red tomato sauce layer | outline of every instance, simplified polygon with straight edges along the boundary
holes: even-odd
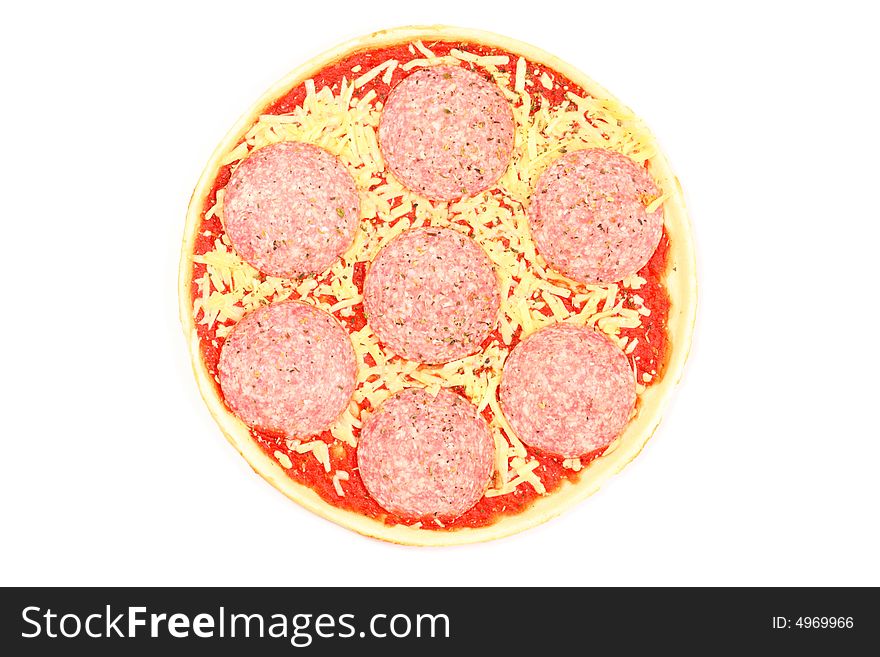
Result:
[[[252,429],[253,438],[271,459],[277,450],[287,455],[293,466],[286,472],[292,479],[309,487],[331,505],[372,517],[389,525],[413,523],[383,510],[368,494],[358,473],[356,448],[340,443],[327,430],[318,437],[330,445],[330,472],[311,453],[299,454],[288,448],[284,437],[268,431]],[[667,354],[667,324],[670,300],[662,282],[668,263],[669,239],[664,231],[659,247],[639,274],[647,282],[638,290],[621,289],[628,307],[637,307],[631,297],[639,295],[650,312],[636,329],[621,329],[621,335],[638,342],[629,357],[638,361],[641,372],[656,371],[655,380],[662,374]],[[492,525],[501,517],[516,514],[530,507],[541,495],[527,482],[509,494],[482,498],[474,507],[458,518],[441,520],[442,525],[423,521],[423,528],[439,530]],[[424,56],[419,52],[411,53],[408,42],[403,44],[356,52],[320,70],[312,78],[318,91],[326,85],[337,93],[343,78],[349,81],[389,59],[395,59],[401,64]],[[554,70],[539,63],[527,61],[527,79],[534,81],[529,93],[546,97],[552,107],[561,103],[569,91],[582,96],[588,95],[583,89]],[[204,202],[201,222],[194,246],[194,255],[210,252],[223,230],[219,217],[204,217],[208,210],[215,205],[218,193],[229,182],[232,164],[220,168]],[[561,459],[527,447],[528,453],[541,463],[535,471],[549,494],[559,488],[564,480],[577,481],[580,473],[564,467]],[[513,77],[519,55],[484,45],[465,42],[430,42],[425,44],[437,56],[447,55],[454,47],[481,55],[507,55],[510,62],[497,68]],[[217,369],[223,338],[216,335],[216,327],[196,322],[201,354],[222,399],[217,379]],[[305,85],[299,84],[265,107],[261,114],[284,114],[301,107],[306,95]],[[408,74],[398,66],[389,85],[379,75],[357,90],[360,97],[372,90],[377,94],[374,102],[384,102],[391,88]],[[350,331],[358,331],[367,323],[360,303],[351,316],[334,315]],[[205,273],[205,265],[194,262],[192,274],[192,298],[200,296],[196,280]],[[346,471],[350,478],[342,484],[346,496],[338,496],[333,483],[335,471]],[[364,263],[356,263],[353,281],[362,293],[366,267]],[[538,80],[545,71],[557,82],[551,90],[544,88]],[[602,455],[603,449],[580,458],[583,466]],[[486,339],[486,345],[500,336],[497,330]],[[519,342],[519,335],[515,333],[510,348]],[[491,411],[487,408],[484,413],[491,422]],[[541,104],[533,101],[533,109]]]

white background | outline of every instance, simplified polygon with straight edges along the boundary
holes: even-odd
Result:
[[[715,3],[621,2],[239,2],[66,5],[4,9],[0,242],[3,289],[0,583],[145,585],[522,584],[880,584],[878,525],[880,446],[878,423],[877,282],[880,154],[876,22],[863,3]],[[342,40],[385,27],[416,23],[443,23],[488,29],[533,43],[580,67],[638,112],[657,134],[684,186],[693,221],[699,259],[700,303],[694,345],[685,377],[659,430],[639,458],[595,496],[555,521],[510,539],[455,549],[402,548],[359,537],[301,510],[257,477],[223,438],[198,396],[177,316],[176,284],[178,252],[189,196],[207,159],[229,127],[269,85],[296,65]]]

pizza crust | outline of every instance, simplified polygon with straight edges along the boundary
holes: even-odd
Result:
[[[553,494],[538,498],[529,508],[515,515],[503,516],[490,526],[439,531],[398,525],[390,526],[361,514],[331,505],[309,487],[288,477],[283,467],[261,450],[245,424],[226,408],[202,359],[193,313],[192,280],[194,246],[206,197],[212,186],[224,156],[237,144],[269,103],[332,63],[357,50],[377,48],[418,40],[470,41],[504,49],[559,71],[593,96],[626,109],[615,97],[574,67],[534,46],[490,32],[446,26],[409,26],[380,31],[348,41],[304,63],[271,87],[241,118],[218,145],[201,176],[190,201],[184,234],[179,272],[180,317],[189,345],[191,361],[200,393],[225,436],[259,475],[295,502],[326,519],[360,533],[394,543],[430,546],[465,544],[502,538],[545,522],[596,492],[610,476],[621,471],[642,449],[657,427],[674,388],[680,379],[690,346],[696,309],[697,285],[691,230],[681,187],[658,146],[648,165],[652,176],[669,195],[664,204],[665,226],[670,245],[664,282],[670,299],[667,333],[669,345],[666,364],[659,377],[640,396],[639,410],[622,435],[612,443],[604,455],[591,462],[575,483],[564,480]]]

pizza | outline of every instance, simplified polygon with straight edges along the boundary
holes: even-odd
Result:
[[[490,33],[449,27],[409,27],[378,32],[341,45],[294,70],[254,104],[218,146],[196,187],[188,212],[180,268],[180,312],[200,393],[227,438],[259,474],[288,497],[323,517],[366,535],[403,544],[446,545],[494,539],[537,525],[590,495],[638,454],[655,429],[688,355],[696,301],[694,255],[681,189],[655,139],[636,115],[580,71],[535,47]]]

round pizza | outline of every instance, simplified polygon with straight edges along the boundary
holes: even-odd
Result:
[[[344,44],[295,69],[254,104],[217,147],[196,188],[188,211],[180,270],[180,311],[200,392],[225,435],[261,476],[294,501],[327,519],[369,536],[404,544],[443,545],[495,539],[541,523],[588,496],[638,454],[655,429],[689,350],[696,298],[693,248],[682,192],[654,138],[636,115],[577,69],[530,45],[485,32],[448,27],[412,27],[382,31]]]

